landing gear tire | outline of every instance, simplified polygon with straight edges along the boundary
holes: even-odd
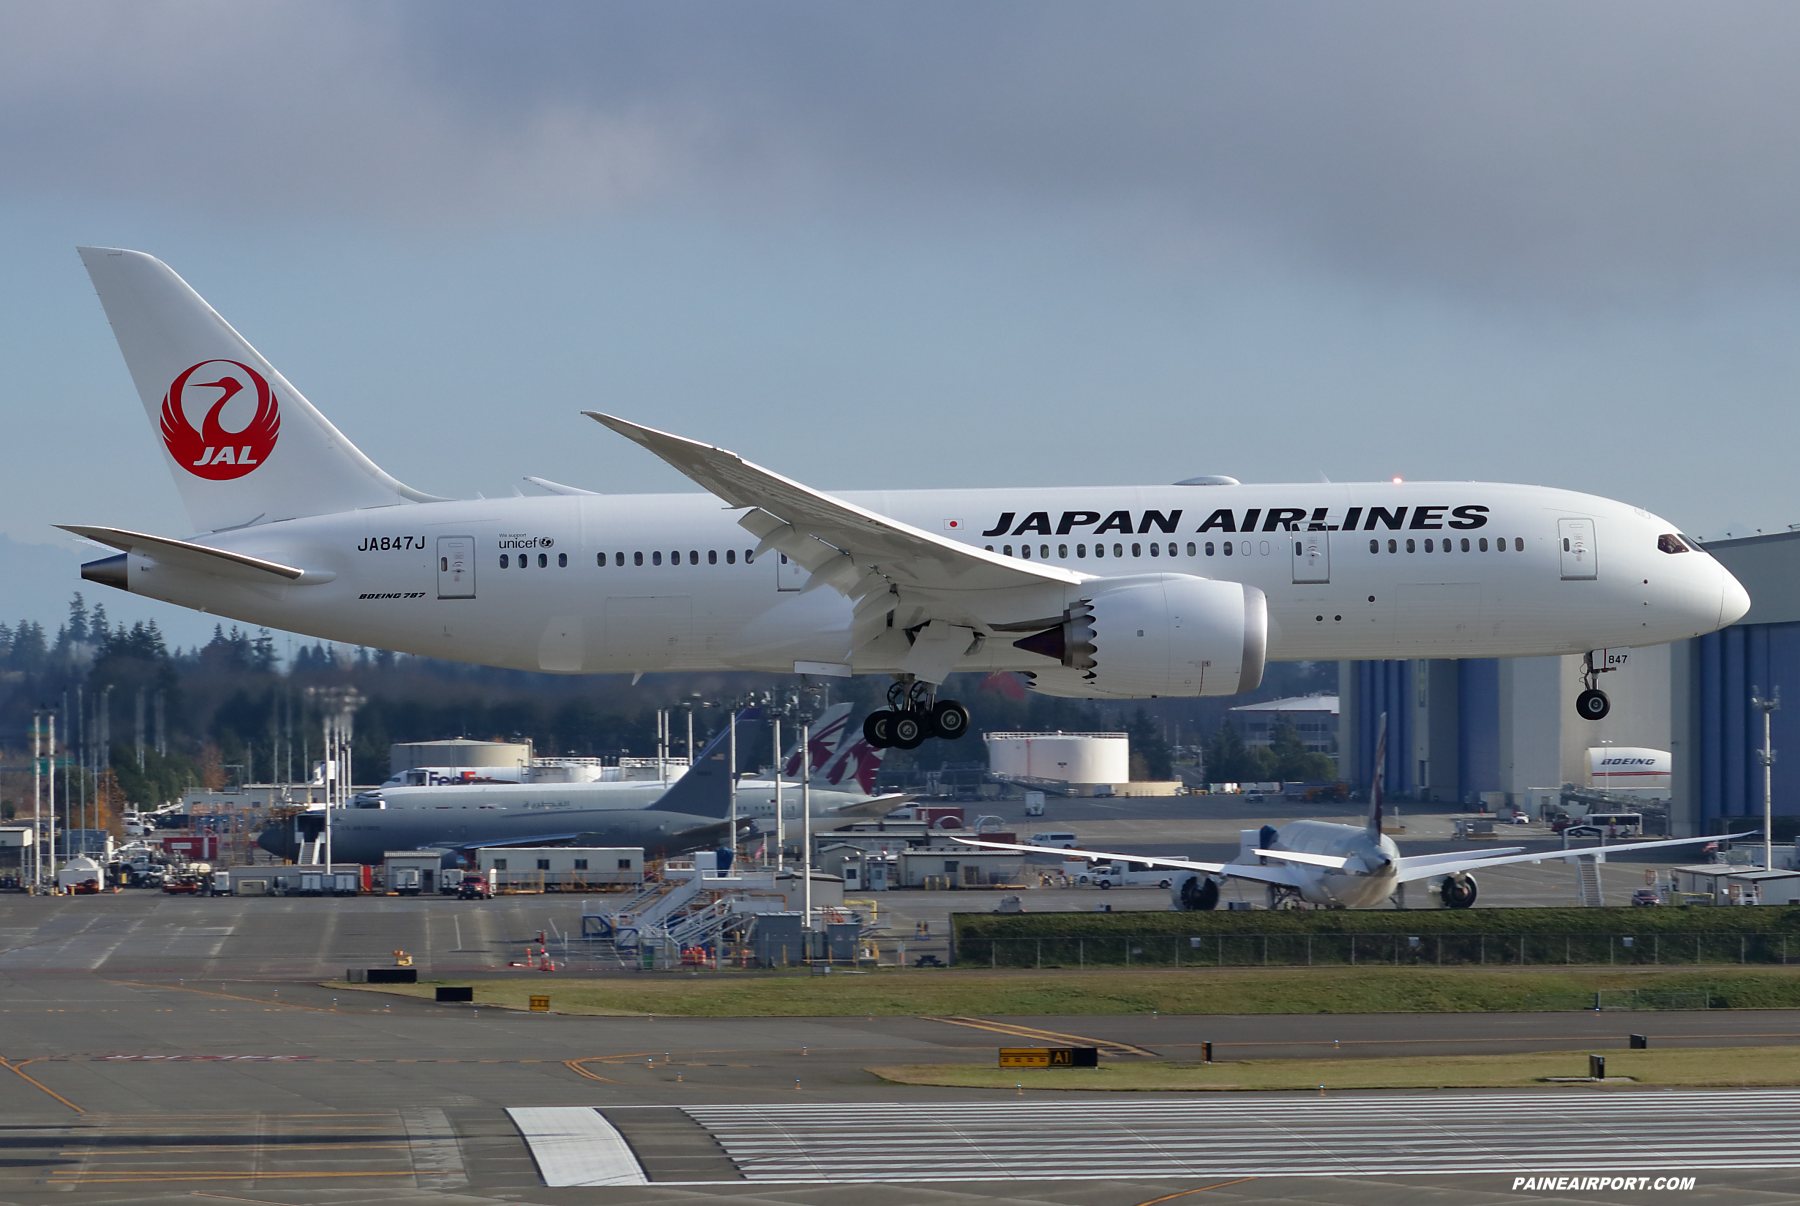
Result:
[[[863,736],[872,748],[879,749],[889,748],[893,745],[892,728],[893,712],[886,710],[878,710],[870,713],[866,718],[863,725]]]
[[[1606,694],[1598,689],[1591,688],[1581,692],[1577,697],[1576,710],[1579,716],[1585,720],[1596,721],[1604,719],[1610,713],[1610,702]]]
[[[892,713],[889,727],[891,743],[894,747],[904,750],[916,749],[930,734],[927,730],[928,720],[926,715],[910,710],[905,710]]]
[[[955,700],[944,700],[935,704],[930,713],[931,726],[936,736],[949,740],[959,739],[967,733],[970,722],[970,715],[967,709]]]

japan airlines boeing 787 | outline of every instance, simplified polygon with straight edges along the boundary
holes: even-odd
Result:
[[[1712,632],[1744,615],[1750,601],[1735,579],[1668,522],[1631,505],[1560,489],[1470,482],[1248,485],[1217,477],[1166,486],[986,488],[822,493],[715,447],[597,412],[590,417],[680,469],[707,494],[614,496],[535,480],[550,496],[449,501],[404,485],[376,466],[165,264],[139,251],[80,249],[197,534],[180,539],[111,526],[68,525],[66,529],[122,552],[83,566],[83,578],[210,613],[338,641],[455,660],[562,673],[728,670],[891,675],[890,706],[865,722],[871,744],[902,746],[967,732],[968,711],[936,690],[953,671],[1021,671],[1041,693],[1092,698],[1229,695],[1257,687],[1267,660],[1551,655],[1656,644]],[[1608,706],[1591,677],[1577,707],[1597,718]]]

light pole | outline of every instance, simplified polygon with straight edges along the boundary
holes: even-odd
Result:
[[[810,722],[802,719],[800,739],[801,763],[801,804],[803,837],[802,864],[804,879],[804,927],[808,930],[813,929],[810,806]]]
[[[775,835],[777,840],[776,863],[777,877],[782,869],[782,848],[785,832],[782,802],[782,779],[781,716],[776,713],[771,716],[773,740],[773,772],[775,812]]]
[[[1763,748],[1760,755],[1764,781],[1764,813],[1763,824],[1764,848],[1763,869],[1767,871],[1772,870],[1772,769],[1775,756],[1772,746],[1772,712],[1780,708],[1780,688],[1776,685],[1770,698],[1762,698],[1758,693],[1758,689],[1752,685],[1752,707],[1763,713]]]

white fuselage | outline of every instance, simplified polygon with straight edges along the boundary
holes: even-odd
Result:
[[[1676,527],[1628,504],[1564,490],[1504,484],[1414,483],[980,489],[845,494],[848,501],[938,535],[1100,577],[1169,572],[1242,582],[1267,595],[1270,660],[1543,655],[1662,643],[1710,632],[1740,616],[1747,602],[1740,586],[1704,551],[1659,552],[1658,538]],[[308,585],[243,581],[130,557],[130,591],[251,623],[372,647],[518,669],[582,673],[739,669],[792,672],[796,662],[834,663],[864,674],[896,671],[908,648],[901,635],[851,650],[851,603],[829,588],[801,592],[807,573],[773,552],[749,562],[756,542],[711,495],[555,496],[400,505],[267,523],[197,538],[203,544],[306,568]],[[992,600],[981,620],[995,625],[1049,616],[1086,594],[1088,585],[1049,584]],[[992,638],[957,666],[963,671],[1056,669],[1050,659]]]
[[[1269,849],[1342,857],[1349,860],[1342,869],[1319,868],[1296,864],[1299,880],[1298,892],[1304,900],[1315,905],[1355,908],[1373,908],[1385,902],[1396,891],[1399,854],[1395,843],[1388,837],[1370,834],[1366,826],[1302,820],[1282,825]],[[1260,861],[1240,854],[1239,862]]]

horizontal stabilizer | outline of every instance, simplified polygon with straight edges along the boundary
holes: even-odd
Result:
[[[114,528],[79,525],[57,525],[61,529],[101,544],[154,561],[161,565],[241,580],[265,583],[282,582],[307,585],[328,582],[337,577],[332,571],[313,571],[239,553],[213,548],[195,543]]]

